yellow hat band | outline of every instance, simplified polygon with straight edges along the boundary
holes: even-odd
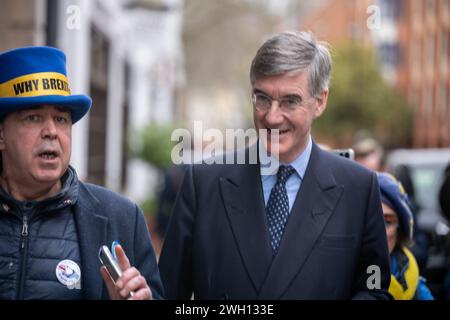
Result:
[[[21,76],[0,84],[0,98],[21,97],[31,97],[51,95],[59,95],[66,96],[70,95],[70,90],[68,80],[65,75],[55,72],[42,72],[40,73],[35,73]]]

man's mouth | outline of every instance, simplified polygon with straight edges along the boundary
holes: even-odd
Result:
[[[278,131],[280,136],[281,135],[282,135],[289,132],[291,130],[287,129],[277,129]],[[275,129],[273,129],[267,128],[269,134],[273,133],[272,132],[272,130],[277,130]]]
[[[45,151],[41,153],[39,153],[39,157],[43,158],[45,160],[51,160],[56,158],[57,156],[58,158],[58,152],[54,151]]]

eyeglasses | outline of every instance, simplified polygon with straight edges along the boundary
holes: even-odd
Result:
[[[275,99],[261,92],[254,92],[252,95],[252,102],[256,110],[263,112],[269,111],[272,105],[273,101],[277,101],[280,109],[286,112],[294,111],[298,109],[303,105],[309,100],[313,98],[312,96],[305,100],[299,95],[295,94],[286,95],[280,99]]]

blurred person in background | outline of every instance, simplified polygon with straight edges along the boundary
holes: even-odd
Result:
[[[443,214],[446,218],[449,223],[450,221],[450,161],[445,170],[443,182],[439,194],[439,203]],[[446,277],[444,281],[444,289],[443,287],[444,295],[444,299],[450,300],[450,264],[447,268],[447,273]],[[448,263],[448,257],[450,250],[450,244],[449,246],[450,239],[447,235],[447,246],[446,251],[447,265]]]
[[[407,196],[400,182],[395,179],[392,175],[385,173],[377,173],[380,188],[382,205],[386,229],[391,265],[391,280],[389,290],[390,294],[397,300],[434,300],[432,295],[426,284],[425,279],[420,276],[420,270],[415,258],[409,248],[413,242],[413,230],[414,220],[411,207]]]
[[[356,141],[352,147],[355,153],[355,161],[356,161],[367,168],[374,171],[383,171],[384,149],[382,145],[375,139],[369,136],[364,136],[362,137],[357,137]]]
[[[420,209],[415,197],[415,190],[413,182],[410,168],[406,165],[401,164],[395,167],[393,174],[397,180],[401,183],[405,191],[408,196],[409,202],[412,210],[414,221],[417,221],[417,214]],[[413,229],[414,237],[414,243],[410,249],[414,255],[421,270],[425,270],[427,264],[429,253],[429,242],[426,233],[419,227],[418,223],[414,223]]]
[[[444,172],[444,176],[442,184],[440,188],[439,195],[439,203],[443,214],[450,223],[450,163],[449,163],[446,168]]]
[[[361,131],[356,134],[355,141],[352,147],[355,152],[355,161],[356,161],[367,168],[374,171],[384,171],[385,151],[381,143],[376,139],[367,131]],[[421,269],[424,270],[427,264],[428,256],[428,240],[426,235],[417,224],[414,224],[414,243],[411,249]],[[418,211],[414,196],[414,186],[412,180],[411,173],[408,167],[404,165],[401,165],[395,168],[394,176],[401,182],[409,196],[410,202],[413,210],[414,220],[417,221],[416,214]]]

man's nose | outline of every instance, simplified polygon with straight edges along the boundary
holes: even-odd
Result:
[[[42,130],[42,138],[47,139],[55,139],[57,135],[57,130],[56,125],[53,119],[51,118],[45,120]]]
[[[279,104],[279,102],[275,100],[273,100],[270,108],[267,112],[265,116],[265,118],[268,124],[274,125],[281,124],[284,120],[284,116]]]

